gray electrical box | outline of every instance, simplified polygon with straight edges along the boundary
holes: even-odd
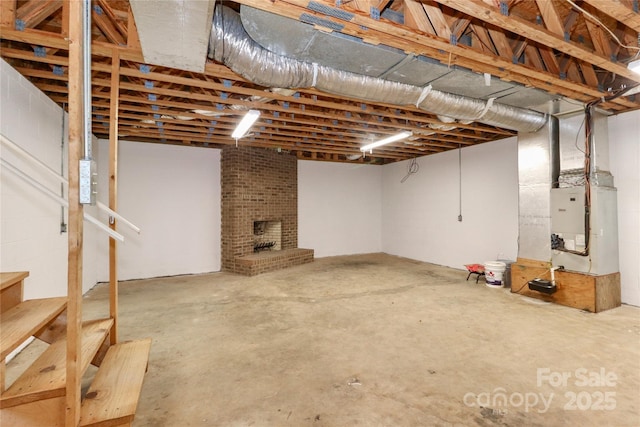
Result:
[[[552,250],[552,261],[554,266],[562,265],[568,270],[599,275],[614,273],[619,271],[618,250],[617,195],[616,189],[612,187],[601,187],[593,186],[591,190],[590,232],[588,242],[588,255],[583,256],[559,250]],[[582,252],[587,248],[587,239],[585,233],[585,187],[571,187],[551,189],[551,232],[564,239],[565,249]]]
[[[570,188],[551,189],[551,221],[552,233],[556,234],[563,238],[565,244],[565,248],[569,250],[582,251],[585,249],[585,198],[584,187],[574,187]]]
[[[79,201],[81,204],[96,205],[97,183],[97,167],[95,161],[87,159],[81,159],[79,165]]]

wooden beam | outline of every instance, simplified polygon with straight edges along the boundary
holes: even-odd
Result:
[[[437,34],[432,24],[429,20],[421,4],[416,0],[405,0],[405,25],[412,27],[430,34]]]
[[[126,38],[128,29],[126,25],[121,22],[116,14],[109,4],[107,0],[97,0],[98,5],[100,6],[104,13],[106,15],[123,38]]]
[[[547,70],[554,75],[559,76],[560,74],[560,69],[557,58],[556,58],[555,54],[551,48],[545,46],[538,49],[538,50]]]
[[[15,29],[16,4],[16,0],[2,0],[0,3],[0,25],[3,27],[7,27],[11,29]]]
[[[439,3],[450,7],[514,33],[555,49],[583,61],[591,63],[601,68],[640,83],[640,75],[629,70],[623,65],[616,63],[597,53],[588,51],[583,47],[571,42],[567,42],[561,37],[540,28],[521,18],[512,15],[507,17],[501,14],[497,8],[489,6],[479,0],[434,0]]]
[[[423,0],[421,3],[422,7],[429,18],[429,19],[435,30],[437,35],[447,40],[450,40],[451,34],[451,30],[442,12],[436,3],[431,0]]]
[[[117,213],[118,167],[118,132],[120,68],[119,51],[115,48],[112,55],[110,106],[109,147],[109,208]],[[111,237],[109,239],[109,274],[110,316],[113,320],[109,337],[111,345],[116,345],[119,339],[118,334],[118,284],[117,241]],[[117,227],[117,223],[114,217],[110,222],[110,228],[116,232]]]
[[[559,15],[552,1],[548,0],[535,0],[539,10],[542,18],[547,29],[551,32],[561,37],[564,37],[564,28]]]
[[[35,1],[33,0],[20,7],[17,12],[16,17],[24,22],[24,26],[27,28],[33,28],[35,27],[63,6],[62,0],[57,0]]]
[[[135,23],[135,19],[131,8],[130,6],[128,10],[127,31],[127,46],[137,49],[141,49],[139,37],[136,24]]]
[[[98,9],[94,9],[92,12],[92,19],[94,23],[102,32],[110,42],[116,45],[124,45],[125,43],[124,37],[120,34],[118,30],[113,23],[109,18],[104,12],[102,8]]]
[[[590,20],[586,18],[585,23],[595,49],[598,53],[611,59],[613,53],[612,46],[610,40],[610,35],[604,31],[601,27]]]
[[[62,12],[61,25],[61,34],[64,38],[68,36],[69,28],[69,4],[70,0],[63,0]]]
[[[505,34],[497,29],[489,29],[488,32],[497,50],[499,55],[504,58],[507,58],[513,62],[513,51]]]
[[[591,100],[605,96],[603,92],[585,85],[561,79],[556,75],[552,75],[540,70],[534,70],[519,64],[513,64],[510,58],[506,60],[496,56],[489,56],[469,47],[459,45],[451,45],[448,40],[421,34],[385,20],[375,20],[355,12],[348,20],[339,20],[344,26],[341,32],[358,37],[379,33],[379,38],[387,45],[418,54],[423,54],[447,63],[451,54],[454,63],[471,69],[477,72],[486,72],[498,77],[547,90],[551,89],[556,93],[581,101]],[[258,0],[236,0],[236,2],[298,20],[301,13],[314,13],[307,8],[308,2],[304,0],[281,0],[275,3]],[[603,108],[621,109],[619,107],[612,107],[615,103],[625,108],[637,108],[638,104],[625,98],[617,98]],[[333,3],[326,0],[316,0],[332,8]],[[351,11],[347,6],[342,8]],[[554,42],[558,39],[554,35]]]
[[[489,32],[484,26],[473,24],[471,26],[472,30],[479,42],[481,51],[492,54],[497,55],[498,53],[489,34]]]
[[[589,85],[597,87],[599,84],[599,80],[592,65],[587,63],[581,62],[577,62],[584,79]]]
[[[67,321],[66,387],[65,404],[65,427],[75,427],[79,424],[81,403],[81,381],[82,377],[80,356],[81,350],[82,294],[83,260],[82,254],[83,242],[83,207],[79,201],[79,162],[82,157],[83,145],[83,120],[84,122],[82,95],[83,43],[82,19],[83,15],[83,2],[71,1],[69,5],[69,118],[68,179],[68,198],[69,202],[68,213],[68,288]]]
[[[640,33],[640,14],[639,14],[626,6],[619,0],[583,0],[583,1],[599,11],[621,22],[635,31]]]

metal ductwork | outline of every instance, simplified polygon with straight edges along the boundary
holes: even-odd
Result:
[[[496,103],[492,98],[487,101],[442,92],[431,88],[431,86],[424,87],[358,74],[283,56],[266,49],[254,41],[245,31],[238,13],[226,7],[215,7],[208,57],[222,63],[251,82],[267,87],[290,88],[314,88],[327,93],[359,99],[398,105],[415,105],[421,109],[434,114],[445,116],[461,121],[473,121],[522,132],[535,132],[547,123],[547,115],[530,110]]]

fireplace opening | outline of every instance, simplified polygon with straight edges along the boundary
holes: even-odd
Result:
[[[281,250],[281,221],[254,221],[253,226],[253,248],[254,252]]]

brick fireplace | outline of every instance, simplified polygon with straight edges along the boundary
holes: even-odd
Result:
[[[313,249],[302,249],[297,247],[298,224],[297,211],[297,157],[268,149],[230,146],[223,148],[221,160],[222,210],[222,270],[248,275],[253,275],[313,261]],[[264,246],[256,252],[256,245]]]

